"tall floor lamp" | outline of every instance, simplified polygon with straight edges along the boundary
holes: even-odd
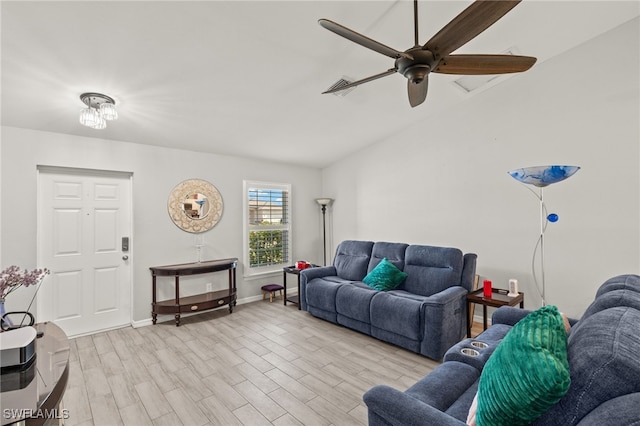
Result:
[[[544,235],[548,222],[556,222],[558,219],[558,215],[554,213],[548,214],[544,202],[543,194],[544,187],[561,181],[570,177],[581,168],[577,166],[557,165],[549,165],[547,166],[540,166],[530,167],[512,170],[508,172],[513,178],[525,184],[533,185],[539,188],[538,192],[528,187],[539,200],[540,210],[540,235],[535,247],[532,260],[532,271],[534,282],[541,297],[542,301],[542,307],[546,305],[545,296],[544,252]],[[535,267],[535,261],[538,248],[540,248],[540,266],[542,289],[538,283]]]
[[[327,264],[326,257],[326,207],[332,205],[333,199],[329,198],[319,198],[315,200],[321,207],[322,214],[323,218],[323,254],[324,266],[328,265]]]

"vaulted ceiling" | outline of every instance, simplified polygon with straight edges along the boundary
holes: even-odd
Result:
[[[358,87],[344,97],[320,94],[341,77],[360,79],[392,68],[393,60],[350,42],[318,26],[318,18],[330,19],[401,51],[413,46],[412,1],[260,1],[1,1],[1,125],[91,137],[323,167],[340,158],[424,121],[444,108],[450,108],[509,78],[526,78],[525,74],[502,76],[468,94],[453,82],[455,76],[432,74],[426,103],[411,109],[407,99],[405,78],[396,74]],[[640,15],[639,1],[563,1],[525,0],[510,13],[455,53],[501,53],[507,51],[539,58],[535,66]],[[102,92],[115,98],[120,118],[101,131],[79,125],[78,114],[84,106],[78,96],[84,92]],[[468,1],[420,1],[420,41],[424,42],[472,2]],[[612,52],[594,52],[594,71],[601,79],[604,58],[624,51],[624,46],[612,46]]]

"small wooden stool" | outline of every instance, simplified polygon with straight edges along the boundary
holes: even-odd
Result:
[[[270,284],[260,287],[263,292],[263,299],[264,301],[268,292],[269,294],[269,298],[270,302],[272,302],[274,297],[275,297],[275,291],[279,290],[280,292],[280,297],[282,300],[283,296],[282,289],[283,291],[283,286],[276,284]]]

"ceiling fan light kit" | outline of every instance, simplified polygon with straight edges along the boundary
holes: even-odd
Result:
[[[395,60],[394,67],[384,72],[340,86],[333,86],[323,93],[334,93],[360,85],[398,72],[406,77],[409,102],[412,107],[419,105],[426,99],[428,88],[428,77],[430,73],[473,75],[485,75],[521,72],[528,70],[537,61],[534,57],[506,54],[451,54],[456,50],[474,38],[501,18],[518,4],[522,0],[477,0],[459,14],[423,45],[418,44],[418,1],[414,0],[414,29],[415,45],[403,52],[394,49],[327,19],[319,19],[319,25],[355,43],[389,57]]]
[[[116,120],[118,117],[114,99],[106,95],[98,93],[88,92],[80,95],[80,100],[88,107],[81,110],[79,120],[80,123],[88,127],[98,130],[106,128],[106,121]]]

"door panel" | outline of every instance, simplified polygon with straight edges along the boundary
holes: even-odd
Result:
[[[131,237],[131,174],[44,167],[39,169],[38,181],[39,201],[38,211],[39,265],[51,269],[51,275],[43,284],[38,295],[38,321],[55,321],[70,336],[85,334],[131,324],[131,263],[123,259],[120,243],[123,237]],[[131,250],[126,254],[131,258]]]
[[[83,288],[82,287],[82,271],[78,270],[74,271],[64,271],[52,273],[51,285],[58,291],[53,292],[53,314],[51,318],[58,320],[77,318],[81,317],[82,313],[80,308],[81,304]]]
[[[94,302],[95,310],[94,314],[98,314],[113,311],[118,309],[119,294],[117,282],[118,280],[118,273],[117,266],[112,267],[96,269],[94,276]]]
[[[95,253],[113,253],[118,251],[117,239],[118,218],[119,210],[95,210],[95,225],[94,229],[95,241]]]
[[[54,255],[60,256],[67,255],[77,255],[81,254],[82,240],[82,213],[80,209],[57,209],[52,211],[53,221],[53,243],[55,248]]]

